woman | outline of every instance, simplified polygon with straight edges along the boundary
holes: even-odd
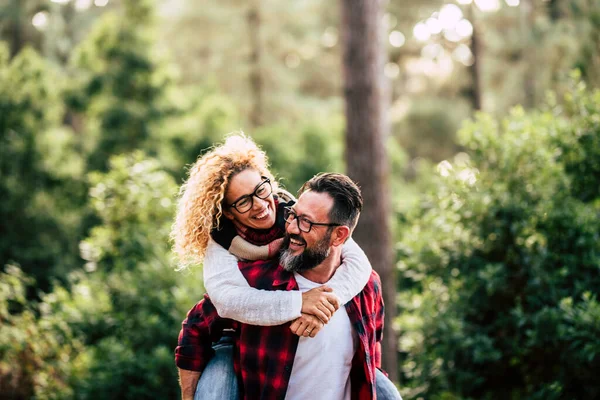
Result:
[[[240,133],[227,138],[225,143],[204,154],[191,168],[189,178],[181,189],[176,219],[173,229],[174,250],[183,266],[204,262],[204,280],[205,286],[220,316],[255,325],[278,325],[294,320],[290,327],[297,335],[314,337],[339,306],[347,302],[362,290],[371,273],[371,266],[361,249],[351,239],[343,248],[343,262],[326,287],[320,287],[304,293],[296,291],[262,291],[250,287],[239,270],[237,257],[245,259],[266,259],[276,255],[284,232],[282,209],[295,200],[287,192],[278,189],[277,183],[268,169],[267,157],[251,139]],[[204,398],[236,398],[235,394],[209,393],[209,388],[237,392],[232,365],[230,348],[220,346],[215,357],[203,373],[197,391]]]

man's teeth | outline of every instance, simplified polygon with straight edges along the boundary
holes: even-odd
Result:
[[[295,245],[299,246],[303,246],[303,242],[298,241],[293,239],[290,239],[290,242]]]

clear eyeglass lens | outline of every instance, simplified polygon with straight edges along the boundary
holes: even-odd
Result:
[[[297,219],[298,229],[304,232],[309,232],[311,228],[312,223],[307,219],[303,217],[298,217],[293,210],[289,209],[285,209],[285,213],[284,215],[285,221],[289,224],[293,223],[295,219],[296,221]]]
[[[300,230],[307,232],[310,230],[311,226],[311,222],[305,218],[299,218],[299,226]]]
[[[243,199],[242,199],[235,203],[235,207],[238,211],[242,213],[247,211],[251,209],[253,204],[253,197],[255,196],[261,199],[265,199],[272,194],[272,187],[269,181],[266,180],[257,188],[253,194]]]
[[[250,209],[252,205],[252,201],[251,198],[246,198],[239,201],[236,203],[236,207],[239,212],[243,212],[248,210]]]
[[[267,183],[269,182],[266,182],[260,186],[256,191],[256,196],[262,199],[263,199],[270,194],[270,191],[267,189],[271,186]]]

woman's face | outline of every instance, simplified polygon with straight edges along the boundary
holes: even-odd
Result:
[[[247,169],[235,175],[230,181],[225,196],[225,205],[223,213],[229,219],[235,220],[248,227],[255,229],[269,229],[275,224],[276,216],[276,212],[274,200],[270,185],[264,181],[259,172],[253,169]],[[250,205],[249,210],[245,209]],[[265,197],[263,200],[259,197]]]

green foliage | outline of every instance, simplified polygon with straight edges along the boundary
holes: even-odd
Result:
[[[317,173],[327,171],[335,171],[342,172],[343,168],[342,159],[343,128],[341,119],[332,118],[328,121],[319,123],[311,122],[295,126],[281,125],[275,125],[257,129],[252,135],[257,142],[266,152],[269,157],[273,172],[279,177],[283,186],[292,193],[296,193],[305,182]]]
[[[600,108],[600,92],[588,96],[584,82],[579,82],[573,85],[564,107],[566,114],[572,117],[569,126],[562,127],[562,131],[567,131],[566,135],[559,135],[560,147],[563,152],[561,156],[567,171],[571,177],[573,194],[585,203],[600,198],[600,165],[598,161],[600,157],[600,117],[597,112]],[[578,79],[578,73],[573,78]],[[577,117],[581,115],[586,117]]]
[[[526,113],[518,107],[501,123],[484,114],[464,125],[459,138],[469,153],[456,156],[453,163],[443,162],[438,165],[440,175],[437,186],[410,215],[401,241],[399,266],[406,291],[401,295],[401,304],[405,311],[399,322],[406,331],[400,345],[406,353],[404,372],[412,387],[411,395],[488,399],[503,397],[522,399],[597,398],[600,388],[592,372],[600,368],[597,333],[600,326],[599,303],[594,295],[600,282],[600,227],[596,169],[600,155],[594,144],[598,140],[599,92],[580,90],[562,104],[547,112]]]
[[[91,172],[89,178],[91,183],[90,196],[91,205],[100,219],[100,225],[91,230],[90,237],[82,242],[81,247],[85,259],[92,263],[102,263],[104,270],[116,268],[120,270],[127,270],[133,268],[140,262],[151,259],[166,263],[165,256],[168,251],[168,234],[173,213],[173,199],[177,189],[171,177],[162,170],[156,161],[146,160],[140,151],[128,156],[117,156],[111,159],[110,171],[106,173]]]
[[[172,177],[161,169],[160,164],[155,160],[145,158],[142,153],[118,156],[110,160],[110,170],[106,173],[90,173],[91,188],[90,193],[92,206],[99,216],[101,223],[92,229],[88,238],[81,243],[82,256],[87,260],[86,272],[72,275],[72,290],[54,292],[52,306],[55,314],[61,315],[85,343],[86,347],[77,360],[81,368],[72,377],[74,392],[77,398],[113,398],[117,399],[138,398],[174,398],[179,396],[172,352],[176,344],[176,333],[187,310],[202,295],[200,278],[191,279],[175,272],[170,263],[169,242],[169,230],[174,210],[174,197],[178,187]]]
[[[179,110],[177,114],[164,123],[160,131],[160,136],[155,140],[162,145],[154,145],[157,150],[157,157],[168,171],[181,182],[185,177],[186,171],[185,166],[193,163],[199,155],[216,143],[221,142],[227,133],[239,129],[238,120],[238,113],[234,103],[224,96],[208,88],[194,87],[186,89],[173,90],[169,97],[170,103]]]
[[[408,152],[413,159],[419,157],[438,162],[450,157],[458,151],[455,134],[463,120],[469,116],[470,112],[469,105],[465,102],[454,104],[454,113],[448,113],[448,104],[446,100],[435,98],[425,97],[414,102],[407,114],[394,128],[404,149]]]
[[[45,297],[39,304],[30,303],[26,296],[26,291],[33,283],[31,278],[24,274],[18,266],[8,265],[5,272],[0,274],[0,382],[3,398],[10,399],[36,398],[49,399],[60,399],[69,398],[73,393],[69,379],[76,365],[74,361],[82,347],[81,343],[75,336],[63,316],[49,312],[50,307]]]

